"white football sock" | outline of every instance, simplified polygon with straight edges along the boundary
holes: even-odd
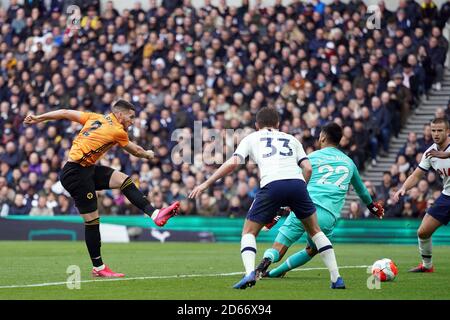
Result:
[[[424,267],[428,269],[432,267],[432,241],[431,237],[427,239],[424,239],[418,238],[419,246],[419,250],[422,257],[422,262]]]
[[[98,267],[94,267],[94,270],[97,271],[101,271],[105,269],[105,265],[103,263],[102,265]]]
[[[328,269],[330,273],[331,280],[334,284],[340,276],[335,256],[334,250],[329,240],[323,232],[319,232],[312,237],[313,242],[314,242],[319,253],[324,263]]]
[[[154,220],[156,219],[160,210],[161,209],[155,209],[151,216],[151,219]]]
[[[256,240],[254,235],[252,234],[244,234],[241,239],[241,255],[242,259],[245,269],[246,275],[248,275],[253,271],[255,270],[256,246]]]

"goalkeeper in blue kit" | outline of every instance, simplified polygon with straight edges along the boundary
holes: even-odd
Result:
[[[312,165],[312,174],[307,187],[310,196],[317,210],[317,216],[320,227],[328,238],[332,237],[334,228],[340,216],[350,184],[354,187],[357,194],[367,206],[371,213],[381,219],[384,214],[384,209],[380,204],[374,203],[359,174],[354,162],[337,147],[342,137],[342,129],[337,123],[328,123],[322,130],[319,138],[320,150],[311,153],[308,157]],[[266,272],[270,264],[281,260],[289,247],[302,237],[305,231],[301,223],[291,211],[284,223],[279,229],[278,234],[272,247],[265,251],[263,259],[256,269],[257,277],[282,277],[285,273],[310,261],[318,252],[313,242],[307,236],[307,247],[291,256],[282,264],[269,272]]]

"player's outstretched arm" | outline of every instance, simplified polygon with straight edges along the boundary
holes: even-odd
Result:
[[[82,112],[74,110],[61,109],[59,110],[53,111],[39,115],[29,115],[24,119],[24,123],[29,125],[39,123],[45,121],[57,120],[61,120],[65,119],[81,123],[83,124],[82,116],[83,114]]]
[[[393,198],[395,204],[396,203],[398,202],[401,196],[404,196],[407,191],[413,187],[421,180],[424,175],[424,171],[418,167],[415,170],[406,180],[402,187],[396,192]]]
[[[434,157],[436,158],[445,159],[450,158],[450,152],[440,151],[433,149],[429,151],[425,154],[425,156],[427,159]]]
[[[241,163],[240,157],[234,154],[231,158],[221,165],[219,169],[208,179],[203,183],[196,187],[194,189],[189,195],[189,198],[194,198],[198,197],[201,193],[212,185],[216,181],[222,178],[235,170]]]
[[[360,176],[356,166],[354,166],[353,175],[351,181],[351,183],[359,197],[365,204],[369,210],[371,214],[376,216],[380,219],[382,219],[384,215],[384,209],[380,203],[375,203],[372,198],[369,192],[365,186]]]
[[[154,152],[151,150],[146,150],[140,146],[132,142],[130,142],[125,146],[123,147],[127,152],[135,156],[140,158],[144,158],[150,160],[154,157]]]

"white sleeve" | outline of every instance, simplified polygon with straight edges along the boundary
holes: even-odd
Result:
[[[303,147],[301,143],[295,138],[294,137],[296,148],[297,163],[298,163],[304,160],[308,159]]]
[[[421,169],[426,172],[430,170],[431,166],[430,158],[427,159],[426,156],[426,154],[430,149],[423,154],[421,161],[418,166]]]
[[[233,155],[236,155],[240,157],[242,161],[246,161],[244,160],[249,156],[250,150],[250,140],[248,135],[247,137],[243,138],[239,144]]]

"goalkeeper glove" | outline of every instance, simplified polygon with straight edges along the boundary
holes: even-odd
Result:
[[[382,219],[384,215],[384,209],[382,205],[378,202],[372,202],[372,203],[367,206],[367,207],[372,214],[376,216],[380,219]]]

